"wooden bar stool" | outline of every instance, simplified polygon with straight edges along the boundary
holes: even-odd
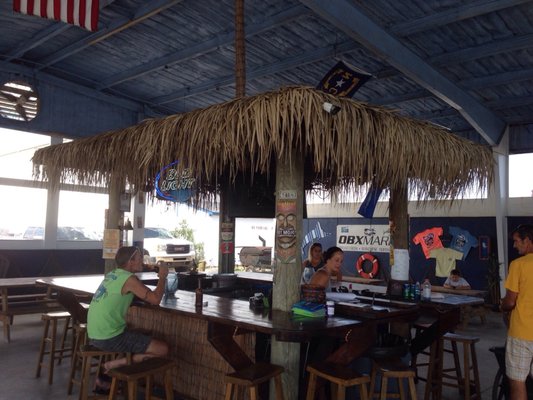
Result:
[[[107,374],[112,377],[111,387],[109,396],[109,400],[115,399],[117,394],[118,382],[123,381],[127,382],[129,400],[137,400],[137,392],[139,380],[144,379],[146,383],[145,392],[145,399],[156,399],[152,395],[152,388],[154,376],[164,374],[165,400],[174,400],[172,377],[172,370],[176,365],[175,360],[153,357],[155,358],[149,358],[141,362],[123,366],[109,370]]]
[[[59,365],[63,357],[70,357],[72,354],[72,347],[65,347],[66,337],[70,328],[71,315],[67,312],[51,312],[49,313],[42,314],[41,318],[44,323],[44,328],[43,335],[41,339],[40,348],[36,373],[36,377],[40,377],[41,371],[43,366],[48,368],[48,383],[53,384],[53,377],[55,360],[57,360]],[[58,348],[57,346],[57,329],[59,321],[63,321],[65,325]],[[49,356],[48,362],[43,362],[45,355]]]
[[[250,400],[258,400],[258,386],[274,377],[276,396],[274,397],[278,400],[283,400],[284,398],[283,390],[282,386],[281,375],[284,371],[283,367],[277,365],[266,363],[257,363],[225,376],[226,387],[225,400],[230,400],[233,395],[233,390],[235,385],[242,386],[250,389]]]
[[[368,398],[367,384],[371,381],[369,376],[362,375],[355,371],[339,365],[324,362],[312,363],[307,367],[307,371],[310,372],[306,400],[313,400],[315,396],[317,377],[322,378],[336,385],[336,389],[337,393],[336,398],[338,400],[344,400],[346,388],[349,387],[358,385],[360,398],[362,400],[367,400]]]
[[[453,387],[457,387],[465,400],[476,399],[480,399],[480,388],[479,375],[475,345],[479,341],[479,337],[476,337],[451,333],[446,333],[443,337],[445,347],[449,342],[451,345],[451,349],[444,347],[444,352],[453,354],[454,367],[450,368],[446,368],[442,370],[442,385]],[[463,344],[463,364],[462,369],[459,355],[458,344]]]
[[[73,354],[72,359],[67,392],[69,395],[72,394],[73,385],[75,384],[81,387],[82,377],[81,371],[83,370],[83,359],[81,354],[82,348],[86,345],[87,337],[87,329],[85,323],[76,323],[74,326],[75,337]],[[78,371],[80,371],[80,379],[75,378]]]
[[[91,395],[91,376],[98,376],[103,363],[108,360],[114,359],[122,355],[120,353],[101,350],[91,345],[87,344],[81,347],[80,353],[82,368],[79,400],[100,399],[107,399],[108,395]],[[128,361],[131,361],[131,354],[128,354]]]
[[[405,399],[405,396],[402,379],[407,379],[408,381],[410,396],[412,400],[416,400],[417,396],[414,379],[416,374],[414,370],[405,364],[399,359],[386,359],[374,360],[373,363],[370,388],[370,394],[371,398],[379,397],[382,400],[389,398],[396,398]],[[399,393],[388,393],[388,379],[397,379]],[[379,393],[374,393],[376,383],[377,375],[381,375],[381,389]]]

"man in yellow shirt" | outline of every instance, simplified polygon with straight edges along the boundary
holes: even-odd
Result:
[[[510,382],[511,400],[527,400],[526,380],[528,375],[533,375],[532,367],[533,357],[533,224],[519,225],[512,233],[513,246],[519,253],[520,257],[511,262],[507,279],[505,283],[506,293],[501,306],[502,311],[511,314],[506,345],[506,374]]]

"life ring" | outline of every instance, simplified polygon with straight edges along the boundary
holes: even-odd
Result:
[[[365,253],[360,256],[357,261],[356,266],[357,271],[361,277],[366,278],[370,278],[370,279],[374,278],[377,274],[379,269],[379,265],[378,260],[375,256],[369,253]],[[365,261],[370,261],[372,264],[372,271],[368,273],[363,270],[363,265]]]

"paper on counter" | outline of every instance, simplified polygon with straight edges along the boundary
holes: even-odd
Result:
[[[336,302],[345,301],[351,301],[356,299],[356,295],[354,293],[332,292],[326,292],[326,298],[327,300],[331,300]]]

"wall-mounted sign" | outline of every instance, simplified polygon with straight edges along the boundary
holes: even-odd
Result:
[[[119,229],[104,229],[103,244],[103,259],[114,259],[117,252],[120,246],[120,239],[121,233]]]
[[[345,251],[368,252],[378,252],[389,253],[390,249],[390,232],[389,225],[337,225],[337,246]]]
[[[178,160],[164,167],[156,176],[155,182],[156,196],[161,199],[177,202],[187,202],[194,193],[194,186],[196,179],[192,177],[189,169],[185,169],[180,172],[179,173],[176,167]]]

